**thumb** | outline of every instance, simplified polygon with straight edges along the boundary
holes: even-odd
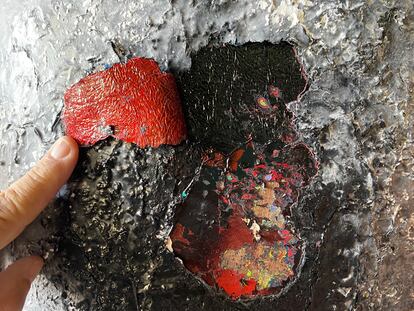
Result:
[[[56,193],[67,180],[70,176],[75,166],[78,156],[78,147],[76,143],[72,138],[66,136],[59,139],[42,159],[25,175],[0,194],[0,250],[19,235],[27,225],[31,223],[54,197]]]
[[[29,256],[31,257],[26,257],[19,260],[10,265],[7,269],[0,273],[0,310],[5,311],[17,311],[22,310],[28,292],[33,281],[39,273],[43,265],[43,259],[37,256]]]

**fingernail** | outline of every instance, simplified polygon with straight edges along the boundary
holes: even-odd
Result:
[[[54,159],[59,160],[65,158],[71,151],[69,144],[66,141],[65,137],[61,138],[53,145],[51,149],[50,154]]]

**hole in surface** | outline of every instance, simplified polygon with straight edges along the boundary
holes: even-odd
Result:
[[[178,83],[191,139],[199,142],[204,149],[203,164],[199,178],[182,198],[184,202],[177,208],[174,227],[170,235],[174,252],[183,262],[187,269],[202,279],[210,286],[224,292],[233,299],[252,297],[279,293],[295,279],[303,261],[303,243],[299,231],[290,220],[291,209],[297,201],[300,189],[316,174],[317,165],[311,150],[298,140],[296,130],[292,124],[293,116],[286,104],[295,100],[305,91],[307,83],[293,49],[289,44],[250,43],[240,46],[210,46],[202,49],[193,55],[191,69],[179,76]]]

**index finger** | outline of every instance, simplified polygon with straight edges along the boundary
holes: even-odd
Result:
[[[78,157],[78,147],[76,143],[72,138],[66,136],[59,139],[48,152],[30,171],[4,191],[0,192],[0,250],[4,247],[18,236],[24,229],[29,224],[33,221],[54,197],[59,189],[67,180],[70,176],[76,164]]]

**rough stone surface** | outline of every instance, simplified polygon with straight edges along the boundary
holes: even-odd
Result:
[[[309,88],[299,102],[290,104],[301,139],[313,149],[320,162],[319,174],[299,200],[294,218],[295,223],[301,226],[315,247],[307,256],[303,269],[308,272],[308,282],[297,282],[284,296],[247,302],[234,302],[209,290],[161,246],[169,230],[159,225],[157,218],[168,219],[173,211],[169,203],[144,212],[149,218],[146,226],[136,233],[148,238],[149,250],[143,254],[138,249],[136,257],[144,263],[136,272],[145,271],[139,284],[127,283],[111,292],[109,283],[105,285],[113,296],[101,297],[102,293],[86,296],[70,288],[61,288],[62,280],[73,275],[57,275],[55,271],[72,268],[57,260],[56,242],[77,244],[72,233],[82,235],[74,225],[60,235],[49,235],[72,219],[91,216],[91,209],[76,213],[72,207],[95,190],[105,192],[106,201],[119,194],[114,176],[126,178],[125,187],[151,187],[140,194],[128,189],[125,207],[138,211],[142,195],[155,196],[155,192],[145,174],[152,167],[146,166],[141,171],[131,172],[130,162],[144,164],[144,158],[165,159],[176,156],[181,151],[166,147],[156,150],[131,151],[127,145],[118,146],[119,153],[112,148],[118,144],[111,139],[83,152],[85,167],[79,166],[77,175],[41,220],[28,229],[23,236],[1,254],[2,263],[6,263],[30,250],[49,255],[50,259],[42,277],[35,284],[26,304],[25,310],[60,310],[105,309],[105,301],[123,294],[132,295],[132,300],[119,302],[131,308],[147,310],[244,310],[410,310],[414,308],[411,274],[413,257],[412,217],[413,191],[413,69],[414,15],[411,1],[289,1],[130,1],[98,0],[76,1],[6,0],[2,2],[0,48],[0,186],[5,187],[29,168],[62,133],[59,118],[65,90],[100,65],[118,63],[119,45],[126,48],[124,55],[151,57],[158,61],[164,70],[183,71],[191,66],[190,54],[211,42],[239,44],[266,41],[277,43],[283,40],[293,42],[309,78]],[[108,222],[98,213],[93,213],[104,227],[95,226],[96,232],[105,232],[94,241],[104,241],[112,233],[111,226],[127,226],[130,219],[118,218]],[[120,256],[113,278],[132,270],[124,266]],[[109,247],[128,248],[127,237],[119,235],[120,243]],[[99,181],[109,177],[108,185],[99,190]],[[165,195],[171,198],[179,189],[166,189]],[[104,164],[120,159],[118,168]],[[76,183],[79,175],[86,179],[86,184]],[[188,177],[198,168],[189,165]],[[98,196],[95,204],[106,206]],[[159,167],[166,170],[169,164],[165,163]],[[172,174],[171,179],[180,180],[179,176]],[[42,245],[34,243],[43,237]],[[125,175],[138,175],[137,180]],[[311,214],[311,219],[300,217]],[[162,265],[157,259],[163,256]],[[100,274],[95,275],[98,284]]]

